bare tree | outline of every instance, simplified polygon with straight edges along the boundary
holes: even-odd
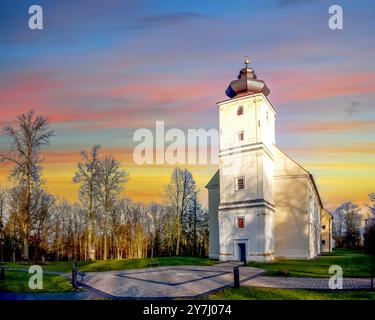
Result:
[[[191,199],[195,198],[196,188],[196,184],[191,173],[186,169],[175,168],[171,176],[170,183],[166,187],[166,194],[168,202],[174,211],[176,216],[176,245],[175,254],[178,255],[180,254],[180,249],[182,237],[182,233],[184,216],[187,212],[190,205],[191,207]]]
[[[368,195],[370,202],[370,204],[366,204],[366,205],[369,210],[370,215],[370,219],[375,219],[375,192],[373,192]]]
[[[22,188],[22,193],[21,198],[22,204],[21,217],[20,222],[22,226],[23,238],[23,255],[24,259],[29,259],[29,238],[32,224],[31,220],[32,210],[31,205],[33,193],[39,188],[41,181],[41,149],[45,146],[49,144],[50,138],[55,134],[50,129],[48,121],[44,116],[35,116],[33,110],[17,117],[16,123],[12,126],[8,126],[3,130],[3,134],[12,140],[10,152],[0,154],[0,161],[12,163],[14,166],[11,175],[18,183]]]
[[[4,189],[0,188],[0,224],[3,224],[4,222],[5,211],[6,201],[6,193]]]
[[[103,219],[103,236],[104,240],[103,249],[103,260],[106,260],[108,256],[108,226],[109,214],[113,207],[114,202],[124,187],[124,185],[127,181],[129,175],[127,171],[121,168],[119,161],[107,156],[99,162],[99,190],[100,188],[99,196],[101,203],[104,216]]]
[[[352,248],[357,246],[359,241],[360,233],[360,229],[361,217],[359,213],[359,207],[350,201],[343,203],[335,210],[334,215],[335,226],[334,233],[335,239],[338,245],[342,245],[348,248]]]
[[[151,233],[151,250],[150,257],[153,258],[155,253],[155,252],[159,253],[160,231],[161,233],[162,223],[162,217],[164,212],[164,208],[156,203],[152,202],[149,207],[149,209],[147,213],[150,218],[150,228],[149,232]]]
[[[95,260],[95,247],[93,243],[94,221],[94,212],[96,204],[95,201],[99,188],[98,180],[99,176],[99,167],[100,163],[99,154],[100,145],[94,145],[89,154],[85,151],[81,151],[82,162],[79,162],[77,166],[77,170],[73,178],[73,182],[80,183],[80,198],[81,202],[87,210],[88,223],[87,230],[87,241],[88,255],[90,260]]]
[[[39,261],[41,257],[41,252],[43,248],[46,253],[48,250],[48,241],[50,236],[51,236],[53,224],[53,217],[52,213],[55,208],[55,197],[48,193],[40,189],[33,199],[35,199],[33,204],[34,208],[33,212],[31,234],[31,241],[35,248],[35,252],[34,257],[35,261]],[[59,224],[54,226],[59,227]]]

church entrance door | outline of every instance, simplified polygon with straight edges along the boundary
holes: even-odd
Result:
[[[240,261],[246,263],[246,244],[244,243],[238,243],[239,251],[239,255]]]

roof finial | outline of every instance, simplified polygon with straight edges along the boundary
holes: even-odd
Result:
[[[247,56],[246,55],[244,59],[244,63],[246,67],[247,69],[248,67],[248,66],[250,63],[249,57]]]

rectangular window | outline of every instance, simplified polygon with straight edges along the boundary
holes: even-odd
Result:
[[[245,187],[245,181],[244,177],[240,177],[236,179],[236,189],[239,190],[243,190]]]
[[[243,114],[243,106],[239,106],[237,110],[237,115],[239,116]]]
[[[245,227],[244,218],[245,217],[237,217],[237,228],[243,228]]]
[[[244,132],[242,131],[237,133],[238,141],[243,141],[244,139]]]

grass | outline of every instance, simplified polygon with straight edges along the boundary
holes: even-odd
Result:
[[[261,268],[266,270],[266,276],[279,276],[278,272],[284,270],[288,270],[290,277],[329,277],[331,276],[328,271],[330,266],[334,265],[338,265],[342,267],[344,277],[367,277],[371,276],[371,267],[374,263],[373,259],[362,251],[358,250],[335,249],[333,253],[325,254],[310,260],[290,259],[277,260],[269,263],[258,263],[256,262],[248,263],[248,266]]]
[[[77,266],[80,271],[89,272],[98,271],[106,271],[108,266],[112,270],[123,270],[132,269],[147,268],[150,262],[156,262],[160,263],[160,266],[194,265],[200,265],[207,266],[215,264],[216,262],[210,259],[191,257],[180,257],[174,256],[172,257],[145,258],[137,259],[117,259],[102,261],[81,261],[77,262]],[[72,262],[46,262],[44,263],[39,263],[45,271],[51,271],[70,272],[72,268]],[[30,264],[24,263],[6,263],[7,267],[22,268],[28,268]]]
[[[23,271],[11,271],[7,270],[5,273],[5,280],[0,281],[0,291],[20,292],[24,293],[25,292],[67,292],[72,290],[72,287],[70,281],[62,276],[56,275],[43,275],[43,289],[39,290],[38,289],[34,290],[30,289],[28,285],[29,279],[33,275]]]
[[[329,291],[307,290],[276,289],[264,288],[254,288],[242,287],[238,289],[230,288],[222,290],[216,293],[212,294],[205,298],[202,299],[207,300],[375,300],[375,291]]]

